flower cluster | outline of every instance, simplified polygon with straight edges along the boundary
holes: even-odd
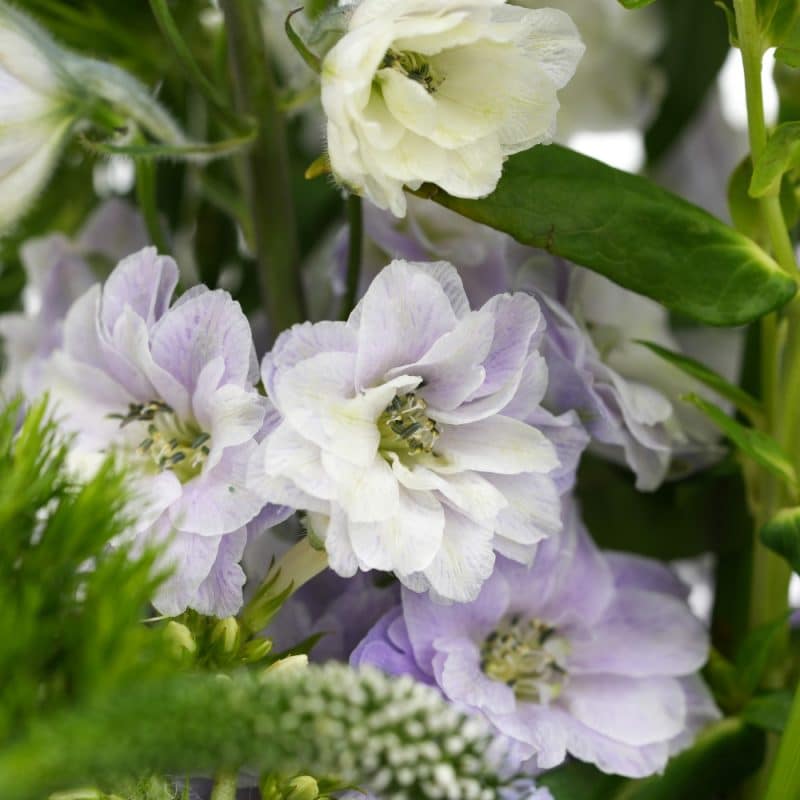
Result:
[[[210,110],[191,125],[228,128],[236,139],[192,145],[147,90],[120,70],[60,49],[29,20],[0,2],[0,87],[0,231],[19,221],[76,126],[95,127],[110,137],[83,143],[119,155],[192,157],[199,172],[210,158],[241,150],[240,168],[184,182],[175,213],[154,207],[153,171],[136,168],[141,215],[120,199],[101,204],[77,233],[43,235],[37,221],[17,258],[28,279],[19,310],[0,315],[5,358],[2,393],[29,402],[46,395],[69,440],[68,468],[79,481],[115,461],[126,475],[127,552],[156,553],[167,576],[151,600],[183,665],[219,670],[270,661],[247,685],[271,675],[275,719],[247,715],[251,693],[239,695],[239,709],[256,732],[277,731],[276,748],[297,737],[287,772],[262,776],[262,796],[299,800],[350,790],[362,775],[374,799],[551,800],[539,776],[573,758],[631,779],[657,774],[721,714],[699,673],[709,655],[709,634],[688,603],[688,591],[666,564],[599,546],[609,542],[581,519],[579,466],[587,450],[602,470],[646,492],[718,462],[726,452],[716,427],[681,399],[690,392],[726,406],[710,388],[658,356],[648,345],[696,357],[721,374],[705,381],[736,401],[741,335],[686,327],[663,307],[602,277],[621,273],[585,258],[599,273],[513,240],[542,241],[492,218],[524,166],[546,152],[598,175],[614,174],[557,145],[508,161],[509,178],[490,201],[470,203],[495,192],[508,157],[589,128],[613,129],[650,120],[663,83],[652,61],[664,33],[657,10],[644,10],[635,22],[612,0],[358,0],[310,4],[282,48],[273,47],[275,24],[263,36],[249,3],[212,4],[199,23],[230,50],[235,71],[274,61],[277,71],[235,76],[236,110],[192,59],[168,3],[152,4],[160,25]],[[292,208],[279,224],[263,215],[289,204],[289,173],[325,140],[327,151],[306,174],[331,170],[330,189],[350,191],[348,226],[296,247]],[[310,114],[289,158],[277,104],[290,106],[309,90],[321,101],[325,131]],[[186,209],[227,216],[219,227],[186,222]],[[338,768],[342,785],[305,772],[315,761]],[[218,235],[222,260],[209,269],[202,243]],[[469,215],[480,206],[497,231],[447,209],[445,202]],[[285,0],[263,0],[271,19],[284,17]],[[308,235],[323,222],[314,211],[297,229]],[[553,232],[547,249],[578,258]],[[298,81],[298,54],[319,73]],[[174,246],[178,262],[149,243],[164,238]],[[246,203],[228,189],[238,180]],[[624,65],[618,81],[608,65]]]

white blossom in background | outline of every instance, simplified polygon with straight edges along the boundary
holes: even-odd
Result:
[[[403,187],[417,188],[428,181],[459,197],[480,197],[489,194],[499,182],[504,157],[554,139],[559,105],[557,94],[571,78],[585,49],[568,15],[555,9],[529,10],[506,4],[503,0],[362,0],[352,11],[347,31],[323,59],[321,80],[322,102],[327,118],[328,153],[334,175],[346,186],[400,217],[407,211]]]
[[[561,103],[558,120],[558,139],[565,142],[577,131],[616,131],[628,128],[641,129],[652,116],[665,88],[664,75],[654,63],[664,39],[663,19],[658,4],[632,12],[624,8],[618,0],[513,0],[515,4],[527,8],[553,7],[570,15],[586,47],[586,51],[572,79],[559,96]]]
[[[0,3],[0,234],[25,213],[49,177],[70,131],[76,120],[74,111],[70,106],[70,94],[65,87],[65,77],[58,65],[56,48],[46,36],[23,16],[5,4]]]
[[[560,492],[571,484],[583,434],[572,414],[555,420],[539,407],[549,379],[539,348],[545,330],[538,302],[526,294],[498,295],[472,312],[455,269],[447,263],[417,264],[396,260],[381,272],[346,322],[304,323],[283,333],[262,364],[262,380],[283,421],[263,442],[253,463],[255,485],[261,485],[268,500],[307,511],[311,531],[323,541],[333,570],[350,577],[359,569],[393,571],[407,587],[459,602],[474,598],[492,571],[496,551],[527,564],[534,556],[537,542],[561,528]]]

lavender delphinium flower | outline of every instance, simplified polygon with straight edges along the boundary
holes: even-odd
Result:
[[[529,562],[538,541],[561,529],[558,480],[566,484],[555,445],[540,429],[524,421],[536,412],[547,385],[547,370],[537,349],[545,332],[539,306],[530,295],[499,295],[472,312],[455,269],[447,263],[419,264],[395,261],[380,273],[347,321],[298,325],[281,335],[263,363],[262,376],[267,392],[283,417],[280,426],[264,440],[253,468],[270,499],[306,511],[312,532],[324,542],[333,570],[347,577],[359,569],[391,571],[416,592],[430,589],[439,597],[461,601],[473,599],[493,568],[495,550]]]
[[[139,214],[124,201],[115,199],[101,204],[89,217],[79,234],[72,240],[60,233],[29,240],[21,247],[20,254],[27,280],[22,296],[23,310],[0,315],[0,335],[3,339],[5,367],[0,388],[7,399],[19,391],[28,396],[37,394],[42,362],[62,341],[63,320],[71,304],[95,283],[97,278],[90,265],[100,260],[108,263],[109,269],[125,255],[146,245],[147,241],[145,226]]]
[[[296,646],[312,636],[321,635],[309,654],[310,660],[321,663],[330,660],[347,661],[359,642],[384,613],[397,604],[400,596],[400,586],[396,581],[382,586],[378,574],[360,573],[350,578],[343,578],[327,569],[306,584],[285,602],[265,633],[273,641],[273,652],[282,652]]]
[[[44,368],[44,388],[49,391],[64,427],[75,434],[72,463],[87,469],[112,452],[129,468],[135,505],[132,536],[168,543],[166,558],[175,571],[153,602],[163,614],[175,615],[189,606],[203,613],[225,616],[235,613],[241,605],[244,574],[238,564],[246,541],[246,525],[264,509],[265,501],[246,481],[247,465],[271,416],[269,402],[254,389],[259,374],[247,318],[227,292],[196,286],[168,306],[179,276],[175,262],[149,247],[122,260],[103,286],[95,285],[75,302],[65,318],[63,345],[52,353]]]
[[[679,477],[716,461],[725,453],[718,429],[700,412],[680,398],[692,391],[719,403],[720,399],[699,383],[649,350],[641,341],[649,341],[673,351],[695,353],[732,380],[737,369],[741,342],[741,332],[699,328],[683,337],[688,345],[684,351],[678,334],[671,328],[668,311],[652,300],[619,287],[596,273],[562,262],[533,257],[521,271],[520,283],[538,295],[547,321],[547,334],[543,348],[551,376],[545,406],[554,412],[575,409],[591,437],[593,451],[630,467],[635,474],[639,490],[655,490],[667,477]],[[703,344],[708,341],[717,342],[712,355]]]
[[[686,606],[684,588],[665,567],[645,559],[618,554],[605,555],[598,551],[583,527],[574,504],[565,505],[565,531],[541,545],[531,568],[501,559],[476,600],[468,604],[440,605],[404,589],[401,604],[381,619],[352,655],[352,665],[373,664],[393,674],[407,674],[438,687],[452,702],[483,714],[511,744],[511,764],[542,770],[559,765],[569,753],[608,772],[637,778],[662,770],[671,754],[690,743],[699,728],[719,715],[696,672],[706,660],[709,645],[706,631]]]

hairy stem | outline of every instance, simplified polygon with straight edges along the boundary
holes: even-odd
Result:
[[[252,221],[253,247],[257,263],[260,290],[272,330],[276,333],[304,319],[304,302],[298,267],[298,253],[294,212],[290,182],[288,147],[285,120],[279,109],[279,97],[263,37],[259,11],[260,5],[252,0],[220,0],[228,34],[230,62],[238,112],[254,118],[257,128],[257,138],[250,150],[241,160],[239,172]]]

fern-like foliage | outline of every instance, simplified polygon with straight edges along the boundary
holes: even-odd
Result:
[[[126,530],[124,475],[109,460],[89,482],[79,486],[69,478],[66,463],[68,448],[43,402],[33,407],[18,427],[21,411],[17,402],[0,411],[0,643],[0,745],[24,731],[28,722],[64,707],[74,706],[168,667],[170,659],[162,636],[141,624],[158,579],[153,577],[154,555],[146,553],[133,558],[128,546],[107,546]]]

